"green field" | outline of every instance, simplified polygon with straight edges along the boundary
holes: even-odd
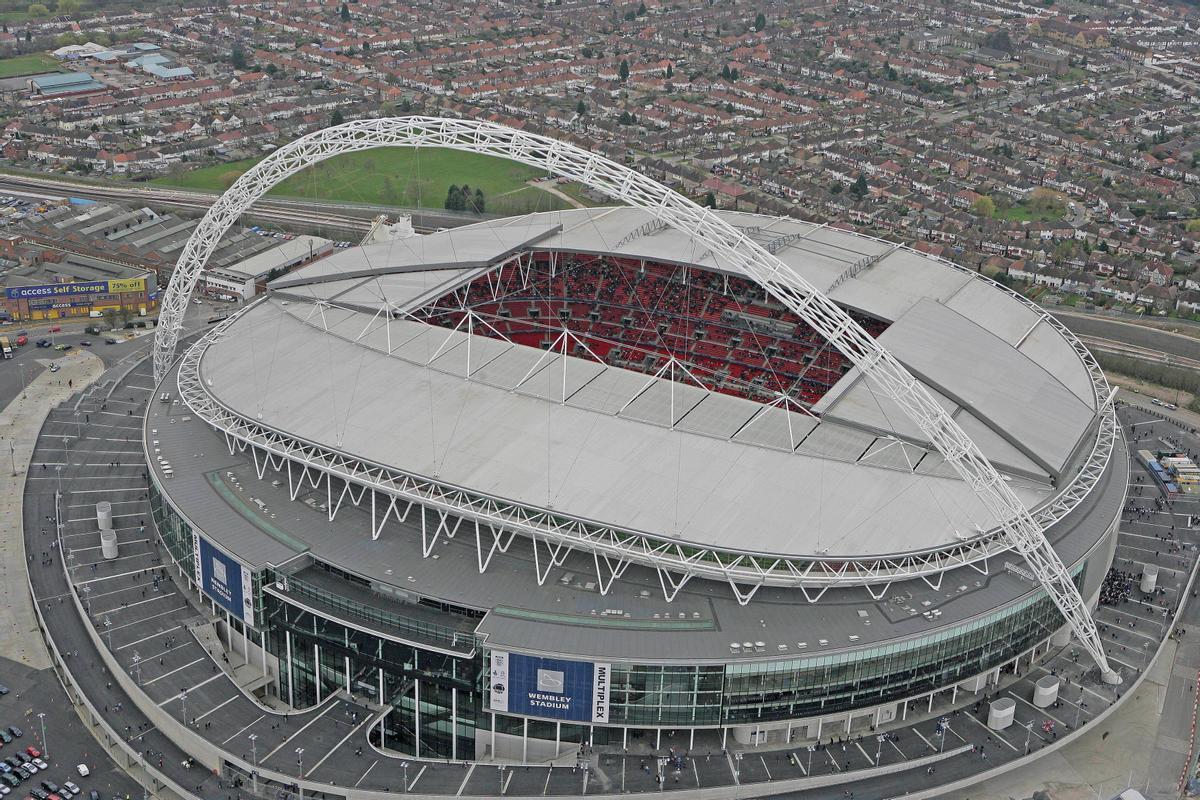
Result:
[[[4,59],[0,59],[0,78],[5,78],[53,71],[57,71],[60,63],[50,55],[43,53],[34,53]]]
[[[564,201],[526,183],[543,176],[545,172],[505,159],[436,148],[382,148],[369,151],[341,155],[306,169],[283,182],[269,193],[274,196],[435,209],[443,209],[450,184],[466,185],[484,192],[487,213],[492,214],[515,214],[568,208]],[[156,184],[208,191],[224,191],[243,172],[256,163],[255,159],[203,167],[155,179]]]
[[[995,218],[1018,222],[1050,222],[1062,219],[1062,213],[1046,209],[1036,209],[1026,205],[1018,204],[1006,209],[996,211]]]

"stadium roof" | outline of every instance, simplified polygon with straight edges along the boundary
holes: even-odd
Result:
[[[536,214],[338,252],[271,284],[280,294],[248,312],[206,354],[201,366],[208,391],[233,410],[307,441],[490,496],[619,528],[744,552],[865,557],[942,547],[998,524],[901,412],[851,371],[817,405],[819,418],[612,366],[407,320],[389,320],[392,310],[419,307],[521,250],[618,253],[652,260],[722,268],[677,231],[656,229],[644,212],[622,208]],[[1089,376],[1074,348],[1037,312],[970,273],[887,243],[791,220],[727,213],[728,218],[842,303],[891,322],[881,341],[930,389],[1010,480],[1022,501],[1033,508],[1053,495],[1055,482],[1084,448],[1096,420]]]

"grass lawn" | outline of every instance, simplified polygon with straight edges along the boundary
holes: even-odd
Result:
[[[1036,209],[1023,205],[1018,204],[1004,210],[996,210],[995,219],[1003,219],[1016,222],[1045,222],[1056,221],[1062,219],[1062,214],[1052,211]]]
[[[271,195],[333,201],[442,209],[450,184],[466,185],[484,192],[487,213],[514,214],[567,208],[565,201],[527,185],[527,181],[545,175],[542,171],[505,159],[437,148],[414,149],[396,147],[340,155],[308,168],[286,180],[272,190]],[[152,183],[199,190],[222,191],[258,160],[257,159],[207,166],[155,179]]]
[[[559,184],[557,188],[565,194],[573,198],[587,207],[594,207],[620,205],[620,201],[614,200],[598,201],[589,196],[584,193],[585,189],[582,185],[576,182],[565,182]]]
[[[0,59],[0,78],[5,78],[59,70],[59,62],[50,55],[43,53],[34,53],[4,59]]]

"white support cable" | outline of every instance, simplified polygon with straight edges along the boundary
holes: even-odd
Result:
[[[162,380],[170,367],[190,297],[202,269],[224,234],[253,203],[287,177],[336,155],[387,146],[439,147],[512,159],[582,183],[648,212],[654,217],[705,245],[726,267],[753,279],[834,346],[912,419],[961,479],[967,483],[999,524],[1004,540],[1023,556],[1087,650],[1106,676],[1112,674],[1094,621],[1070,575],[1037,522],[979,448],[907,369],[827,296],[796,271],[714,213],[635,171],[570,144],[484,121],[418,117],[357,120],[309,134],[278,149],[245,173],[211,206],[184,246],[160,307],[160,322],[153,345],[155,382]],[[1113,410],[1097,405],[1101,416]],[[740,599],[745,595],[730,581]]]

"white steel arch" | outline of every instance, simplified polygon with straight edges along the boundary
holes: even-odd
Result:
[[[573,145],[488,122],[425,117],[405,117],[354,121],[315,132],[287,144],[247,171],[212,205],[183,248],[162,303],[154,347],[155,381],[160,381],[170,367],[189,299],[202,269],[222,237],[245,210],[279,182],[312,165],[339,154],[389,146],[442,147],[511,159],[582,183],[651,213],[656,219],[693,237],[728,267],[742,271],[821,334],[906,413],[1000,523],[1012,547],[1023,556],[1108,681],[1120,680],[1109,666],[1097,628],[1077,587],[1041,528],[979,448],[907,369],[830,299],[789,266],[715,214],[636,171]]]

